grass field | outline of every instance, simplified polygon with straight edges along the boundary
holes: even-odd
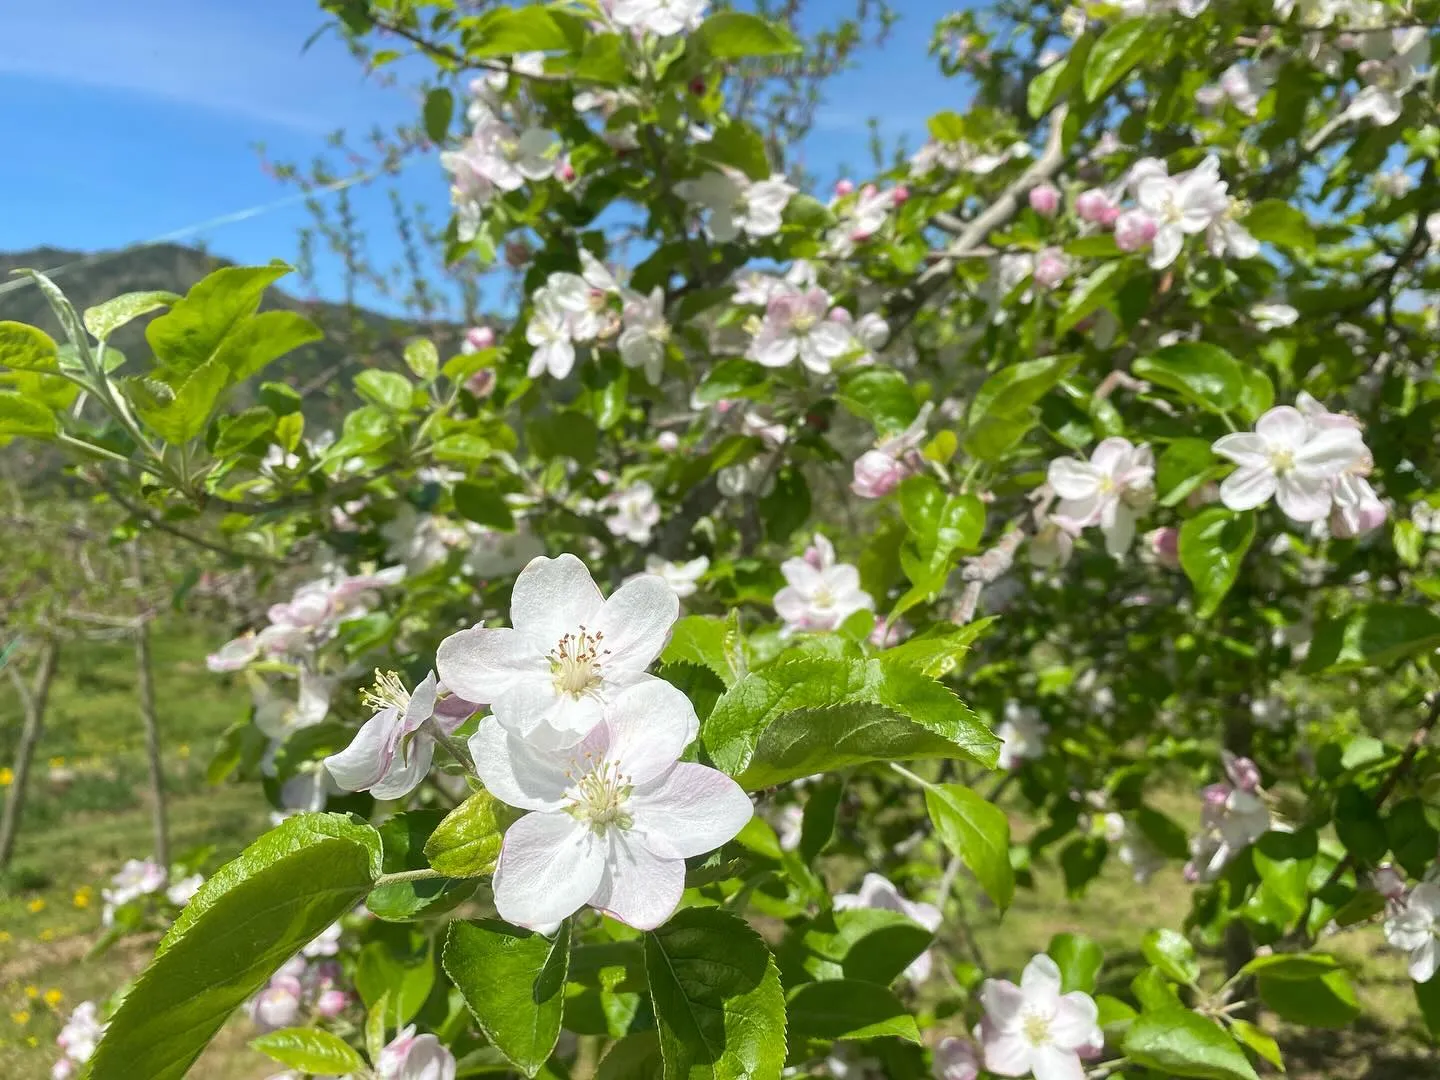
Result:
[[[54,1059],[53,1038],[65,1014],[80,1000],[106,997],[147,961],[155,939],[132,939],[94,959],[85,956],[100,934],[99,886],[128,858],[143,857],[151,851],[150,815],[133,686],[133,656],[127,643],[79,644],[62,656],[29,807],[12,872],[0,886],[0,1061],[3,1080],[44,1080]],[[267,825],[267,809],[254,786],[209,787],[203,773],[219,733],[239,716],[244,706],[244,688],[206,672],[202,655],[218,641],[205,627],[177,622],[159,627],[155,641],[159,709],[171,801],[172,850],[178,854],[198,845],[215,845],[217,859],[234,854]],[[1066,898],[1058,867],[1037,865],[1035,891],[1021,891],[1002,924],[981,916],[976,943],[988,969],[1016,971],[1057,932],[1086,933],[1107,949],[1102,989],[1121,993],[1140,961],[1133,948],[1145,928],[1180,925],[1191,895],[1177,868],[1168,868],[1146,886],[1137,886],[1114,859],[1080,899]],[[1272,1026],[1299,1080],[1413,1080],[1439,1075],[1433,1051],[1425,1046],[1413,996],[1400,959],[1372,925],[1335,937],[1323,944],[1353,967],[1365,1013],[1346,1031],[1302,1033]],[[242,1018],[230,1024],[191,1073],[206,1080],[257,1080],[278,1071],[245,1045],[252,1033]],[[8,691],[0,699],[0,760],[9,761],[20,716]],[[1193,794],[1176,793],[1173,812],[1190,817]]]

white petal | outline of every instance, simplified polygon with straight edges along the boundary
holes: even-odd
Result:
[[[437,652],[436,667],[440,678],[451,691],[465,700],[481,704],[489,703],[521,686],[549,677],[549,668],[543,653],[536,642],[514,629],[477,627],[452,634],[441,643]]]
[[[698,732],[699,724],[693,705],[682,691],[662,679],[646,676],[640,681],[620,691],[605,705],[602,738],[605,758],[619,763],[622,772],[637,786],[649,783],[672,767]]]
[[[1022,972],[1021,987],[1028,1006],[1042,1008],[1051,1015],[1058,1006],[1062,982],[1058,964],[1046,954],[1036,954]]]
[[[1282,447],[1297,451],[1304,445],[1310,434],[1309,426],[1301,412],[1291,406],[1277,406],[1264,413],[1256,423],[1256,431],[1271,448]]]
[[[1249,432],[1228,434],[1215,441],[1211,448],[1214,453],[1240,465],[1257,466],[1267,465],[1269,461],[1268,444],[1262,436]]]
[[[339,786],[348,791],[365,791],[381,780],[391,763],[399,721],[398,710],[392,708],[381,711],[361,727],[352,741],[345,749],[324,759],[324,765]]]
[[[416,687],[412,693],[403,714],[400,730],[405,733],[415,732],[434,714],[437,694],[437,681],[435,673],[431,672]]]
[[[1276,489],[1276,500],[1282,511],[1294,521],[1304,523],[1320,520],[1328,514],[1332,499],[1333,481],[1323,477],[1310,476],[1298,471],[1292,471],[1278,479]]]
[[[1183,234],[1179,228],[1168,224],[1158,229],[1153,239],[1148,263],[1152,269],[1162,269],[1168,267],[1179,254],[1183,246]]]
[[[1227,508],[1237,511],[1249,510],[1264,504],[1276,492],[1277,482],[1275,474],[1269,468],[1246,466],[1236,470],[1222,482],[1220,489],[1221,500]]]
[[[536,811],[560,810],[565,804],[564,795],[571,782],[566,773],[570,763],[570,755],[542,751],[509,733],[494,717],[486,717],[467,743],[478,774],[489,793],[508,805]]]
[[[753,807],[749,798],[734,780],[716,770],[694,763],[680,762],[668,773],[647,785],[637,786],[628,804],[636,833],[652,851],[675,858],[684,858],[712,851],[734,837],[753,816]]]
[[[1440,964],[1440,948],[1437,948],[1437,940],[1433,935],[1418,949],[1411,953],[1408,968],[1410,976],[1416,983],[1428,983],[1433,979]]]
[[[1025,1003],[1025,998],[1020,988],[1008,980],[998,979],[987,979],[982,985],[980,999],[988,1021],[1000,1029],[1007,1030],[1018,1025]]]
[[[604,705],[598,696],[586,695],[579,698],[557,692],[549,675],[543,679],[517,686],[492,703],[492,714],[503,727],[518,737],[549,748],[569,746],[579,742],[600,722]]]
[[[1359,430],[1352,427],[1330,427],[1315,433],[1298,451],[1295,456],[1296,467],[1312,475],[1335,477],[1364,459],[1366,452]]]
[[[1031,1066],[1034,1080],[1084,1080],[1084,1070],[1077,1053],[1063,1051],[1054,1045],[1046,1044],[1034,1048],[1031,1052]]]
[[[1077,990],[1062,995],[1057,1011],[1050,1024],[1050,1037],[1056,1044],[1067,1049],[1076,1050],[1090,1043],[1097,1030],[1098,1010],[1095,1002],[1089,995]]]
[[[1050,462],[1047,477],[1050,486],[1061,499],[1084,499],[1093,495],[1098,489],[1099,475],[1097,471],[1090,463],[1067,457]]]
[[[1107,551],[1112,557],[1121,557],[1129,551],[1136,531],[1136,514],[1130,507],[1117,500],[1114,505],[1113,521],[1103,528]]]
[[[1091,466],[1100,473],[1113,476],[1118,474],[1128,462],[1135,449],[1130,441],[1121,437],[1107,437],[1098,444],[1092,453],[1090,461]]]
[[[634,578],[620,586],[605,602],[589,627],[605,636],[602,643],[605,653],[602,670],[608,678],[612,669],[641,672],[651,664],[663,649],[679,613],[679,599],[667,583],[657,577],[646,575]]]
[[[1003,1077],[1024,1077],[1030,1074],[1031,1044],[1020,1031],[989,1034],[982,1023],[981,1034],[984,1053],[984,1066],[989,1071]]]
[[[495,905],[502,918],[515,925],[532,928],[564,919],[584,905],[595,892],[605,872],[605,851],[592,830],[565,813],[531,813],[512,824],[505,834],[501,855],[493,880]]]
[[[413,736],[408,748],[408,760],[402,760],[401,754],[397,752],[386,775],[370,789],[372,796],[380,801],[402,798],[418,787],[428,773],[433,759],[434,741],[425,735]]]
[[[599,885],[588,900],[590,904],[638,930],[654,929],[666,921],[678,905],[684,890],[685,865],[683,860],[660,858],[647,849],[633,833],[618,829],[609,829],[605,840],[609,845],[609,853]]]
[[[543,645],[543,651],[553,648],[565,634],[573,633],[581,626],[591,627],[604,601],[585,564],[573,554],[565,553],[555,558],[537,556],[522,570],[515,583],[511,601],[511,624],[518,630]]]

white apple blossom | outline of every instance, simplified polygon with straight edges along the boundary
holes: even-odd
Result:
[[[786,559],[780,568],[788,584],[775,595],[774,604],[777,612],[785,623],[784,633],[790,634],[800,631],[829,631],[837,629],[850,616],[861,610],[874,610],[874,600],[860,586],[859,572],[853,565],[836,562],[833,545],[823,535],[815,534],[812,547],[807,549],[803,557]]]
[[[197,873],[176,880],[166,889],[166,897],[169,902],[177,906],[182,907],[189,903],[206,879],[202,874]]]
[[[974,1047],[969,1041],[953,1036],[946,1036],[937,1043],[933,1051],[931,1075],[936,1080],[976,1080],[979,1070],[980,1062]]]
[[[573,368],[576,354],[572,338],[568,313],[550,298],[542,300],[537,293],[537,300],[526,328],[526,341],[534,347],[527,370],[528,377],[535,378],[546,372],[556,378],[565,378]]]
[[[1253,843],[1272,828],[1272,817],[1260,791],[1258,768],[1249,759],[1236,757],[1226,752],[1224,760],[1228,781],[1211,785],[1202,792],[1203,805],[1200,830],[1190,843],[1191,857],[1184,870],[1188,880],[1206,882],[1214,880],[1233,857]]]
[[[277,1030],[293,1026],[298,1022],[302,1014],[303,1005],[302,1001],[303,989],[301,982],[296,976],[282,972],[274,975],[266,986],[248,1002],[247,1011],[252,1023],[263,1032]]]
[[[1357,429],[1345,426],[1315,427],[1296,407],[1277,406],[1258,418],[1255,433],[1231,433],[1214,442],[1213,451],[1240,466],[1220,486],[1222,502],[1231,510],[1249,510],[1264,504],[1273,496],[1284,513],[1296,522],[1306,523],[1320,520],[1330,511],[1334,489],[1340,476],[1361,463],[1367,454]]]
[[[1346,119],[1367,119],[1379,126],[1389,126],[1398,120],[1402,112],[1404,95],[1423,78],[1422,70],[1428,66],[1430,57],[1429,30],[1421,25],[1369,33],[1363,36],[1361,50],[1365,58],[1356,71],[1368,83],[1351,101],[1341,116]]]
[[[661,380],[671,328],[664,314],[664,291],[657,285],[648,296],[632,293],[626,300],[623,311],[624,327],[617,343],[622,360],[628,367],[642,369],[651,383],[658,385]]]
[[[683,563],[676,563],[652,554],[647,556],[645,573],[662,579],[670,586],[677,596],[683,599],[693,595],[697,589],[697,583],[709,568],[710,562],[709,558],[703,555]]]
[[[92,1056],[107,1026],[99,1019],[99,1008],[96,1002],[87,1000],[79,1003],[71,1013],[55,1040],[69,1060],[78,1063],[87,1062]]]
[[[783,212],[797,189],[779,174],[755,183],[738,171],[727,169],[704,174],[696,179],[680,181],[675,188],[676,192],[689,203],[698,205],[707,212],[706,229],[712,239],[722,243],[733,241],[743,234],[756,239],[774,235],[781,228]]]
[[[856,894],[839,894],[834,897],[835,910],[862,908],[887,910],[901,913],[932,933],[938,930],[943,920],[942,912],[932,904],[910,900],[901,894],[894,884],[878,873],[866,873]],[[904,976],[914,984],[929,979],[933,966],[933,957],[928,949],[916,958],[905,970]]]
[[[396,673],[377,672],[374,687],[363,695],[363,702],[375,712],[363,725],[347,748],[324,759],[326,769],[343,790],[370,792],[378,800],[400,799],[414,790],[428,774],[433,758],[435,739],[423,726],[431,719],[448,735],[457,724],[436,713],[437,681],[433,671],[409,693]]]
[[[582,560],[568,553],[553,559],[541,556],[531,561],[516,579],[511,602],[511,628],[474,628],[453,634],[438,647],[437,669],[444,684],[467,701],[489,703],[498,722],[521,737],[549,746],[569,746],[584,738],[600,719],[605,702],[626,686],[651,679],[644,673],[663,648],[679,612],[679,599],[665,582],[645,574],[621,585],[608,599],[603,597]]]
[[[866,184],[854,197],[838,200],[833,204],[837,214],[837,223],[826,233],[826,251],[833,256],[846,257],[853,253],[856,244],[867,240],[882,229],[896,204],[896,189],[882,190],[871,184]]]
[[[1145,885],[1164,864],[1165,860],[1140,829],[1125,818],[1122,814],[1112,812],[1105,815],[1104,820],[1106,839],[1111,845],[1115,845],[1121,862],[1131,869],[1134,882]]]
[[[1012,770],[1019,767],[1024,761],[1038,759],[1044,755],[1049,726],[1041,720],[1040,715],[1033,707],[1023,706],[1013,700],[1005,704],[1003,721],[995,728],[995,734],[1001,743],[997,765],[1001,770]]]
[[[642,481],[608,497],[602,505],[610,511],[604,522],[612,535],[628,539],[637,544],[649,543],[654,527],[660,520],[660,510],[651,485]]]
[[[717,770],[678,759],[699,729],[695,710],[683,693],[663,680],[647,679],[620,690],[604,702],[601,719],[578,745],[562,750],[544,750],[488,717],[469,742],[479,776],[494,797],[530,812],[507,829],[494,879],[496,909],[506,921],[530,928],[551,926],[588,904],[636,928],[649,930],[662,924],[676,908],[684,888],[685,859],[714,849],[732,838],[754,814],[750,800],[735,782]]]
[[[1190,171],[1172,177],[1156,171],[1149,165],[1135,184],[1139,206],[1157,223],[1149,261],[1152,268],[1161,269],[1170,265],[1180,253],[1185,235],[1194,235],[1205,231],[1228,206],[1225,183],[1218,178],[1218,160],[1212,156]],[[1132,167],[1131,178],[1135,178],[1136,170]]]
[[[785,293],[772,297],[767,306],[765,315],[747,353],[750,358],[767,367],[783,367],[798,359],[809,370],[818,374],[829,373],[835,360],[851,350],[853,341],[850,329],[842,323],[830,318],[830,297],[822,288],[815,287],[800,293]]]
[[[1440,881],[1427,880],[1414,887],[1404,899],[1396,902],[1384,925],[1384,932],[1390,944],[1408,954],[1408,970],[1411,978],[1418,983],[1426,983],[1433,979],[1440,963]]]
[[[1061,500],[1052,515],[1079,528],[1097,524],[1104,534],[1109,554],[1119,557],[1129,550],[1134,537],[1137,514],[1149,508],[1153,501],[1155,468],[1153,454],[1148,445],[1135,446],[1124,438],[1111,436],[1099,442],[1088,462],[1075,458],[1061,458],[1051,462],[1047,475],[1050,487]]]
[[[709,0],[614,0],[609,16],[617,25],[640,32],[649,32],[663,37],[693,30],[699,26],[708,7]]]
[[[417,1035],[415,1025],[411,1024],[399,1030],[391,1041],[381,1050],[376,1066],[376,1080],[456,1080],[457,1062],[450,1050],[433,1034]]]
[[[100,890],[104,905],[102,913],[102,924],[108,927],[113,924],[114,909],[166,888],[167,871],[152,859],[139,860],[131,859],[125,862],[121,869],[112,878],[108,887]]]
[[[1082,1080],[1084,1072],[1080,1057],[1092,1055],[1103,1048],[1104,1038],[1098,1024],[1098,1009],[1093,999],[1082,991],[1061,992],[1062,982],[1058,965],[1048,955],[1038,954],[1025,966],[1019,987],[1005,979],[986,979],[979,992],[984,1011],[978,1036],[983,1048],[985,1069],[1001,1077],[1033,1077],[1037,1080]]]

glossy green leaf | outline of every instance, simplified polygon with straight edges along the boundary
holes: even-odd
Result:
[[[897,434],[907,428],[918,416],[918,407],[911,385],[901,373],[891,368],[867,367],[850,373],[841,379],[839,399],[844,406],[858,416],[869,421],[880,436],[887,436]]]
[[[1014,876],[1009,857],[1010,830],[1006,813],[969,788],[959,785],[927,785],[925,792],[927,810],[941,841],[950,852],[959,857],[1001,911],[1009,907],[1014,893]]]
[[[446,141],[451,120],[454,110],[454,94],[446,87],[437,87],[427,93],[423,108],[423,123],[426,134],[433,143],[442,144]]]
[[[1086,100],[1096,101],[1136,65],[1153,43],[1153,37],[1147,40],[1146,31],[1152,27],[1148,19],[1137,18],[1114,23],[1096,40],[1088,55],[1083,76],[1083,89]]]
[[[515,527],[514,515],[501,492],[492,486],[469,482],[461,482],[454,488],[454,498],[457,511],[468,520],[489,528],[507,532],[513,531]]]
[[[473,793],[438,824],[425,842],[424,851],[430,866],[439,872],[457,878],[477,877],[493,873],[503,840],[503,831],[512,815],[507,808],[486,791]]]
[[[985,416],[1012,419],[1025,415],[1031,407],[1059,383],[1076,364],[1078,357],[1071,355],[1034,358],[1010,365],[989,376],[976,392],[968,413],[971,424],[978,424]]]
[[[0,436],[26,436],[34,438],[53,438],[59,431],[59,422],[54,413],[43,405],[27,399],[18,393],[0,391]]]
[[[173,303],[169,311],[151,322],[146,329],[146,337],[162,370],[176,372],[178,378],[166,378],[166,382],[176,383],[211,359],[223,340],[233,332],[241,322],[255,313],[265,289],[292,270],[288,265],[278,264],[256,267],[224,267],[210,274],[190,289],[184,298]]]
[[[1147,961],[1159,969],[1169,978],[1180,983],[1193,985],[1199,977],[1200,970],[1193,946],[1185,936],[1174,930],[1166,928],[1149,931],[1142,940],[1142,952]]]
[[[684,617],[677,621],[661,657],[663,663],[688,663],[704,667],[713,672],[728,689],[745,673],[742,638],[739,630],[738,619],[696,615]]]
[[[1220,1025],[1187,1009],[1172,1007],[1143,1013],[1131,1023],[1123,1042],[1124,1053],[1131,1060],[1166,1076],[1215,1080],[1259,1080],[1243,1051]]]
[[[1200,406],[1215,412],[1224,412],[1234,408],[1240,403],[1245,389],[1245,370],[1229,353],[1215,345],[1201,342],[1185,342],[1164,347],[1147,356],[1138,358],[1132,366],[1133,373],[1138,377],[1179,392]]]
[[[1179,555],[1182,568],[1194,587],[1196,594],[1196,614],[1203,619],[1211,616],[1234,584],[1244,558],[1255,536],[1254,514],[1238,513],[1212,505],[1182,524],[1179,539]]]
[[[314,1074],[328,1074],[337,1075],[362,1072],[367,1067],[361,1055],[336,1035],[318,1028],[293,1027],[267,1033],[251,1041],[250,1046],[289,1069]]]
[[[388,921],[405,921],[421,915],[435,915],[451,909],[469,897],[475,887],[472,882],[447,877],[439,879],[429,878],[388,883],[377,887],[367,896],[366,905],[371,914]],[[378,827],[382,842],[384,874],[394,874],[428,867],[424,851],[429,839],[446,816],[444,811],[437,809],[415,809],[391,816]]]
[[[1097,943],[1084,935],[1066,932],[1053,936],[1046,952],[1055,962],[1061,973],[1062,992],[1080,991],[1089,994],[1094,994],[1098,975],[1103,962],[1103,951]]]
[[[1426,607],[1392,602],[1377,602],[1356,608],[1338,617],[1325,619],[1316,631],[1311,649],[1302,666],[1305,672],[1356,670],[1369,667],[1383,667],[1412,656],[1429,653],[1440,646],[1440,616]]]
[[[900,912],[874,908],[851,908],[823,913],[793,930],[777,953],[787,984],[811,980],[851,979],[887,986],[928,948],[933,940],[933,933]]]
[[[1317,244],[1316,235],[1305,214],[1301,209],[1281,199],[1266,199],[1255,204],[1242,222],[1245,229],[1261,242],[1304,252],[1315,251]]]
[[[1304,1026],[1334,1029],[1346,1027],[1360,1014],[1360,1006],[1347,972],[1336,970],[1313,979],[1303,980],[1277,977],[1263,973],[1257,978],[1256,986],[1260,999],[1281,1018]]]
[[[518,9],[501,8],[491,11],[474,22],[467,33],[465,41],[467,54],[474,58],[502,57],[532,51],[546,51],[568,49],[571,43],[561,23],[541,6],[526,6]]]
[[[397,372],[371,368],[360,373],[355,379],[355,390],[365,400],[381,408],[394,413],[408,412],[412,401],[412,385],[407,377]]]
[[[0,321],[0,368],[44,372],[54,372],[60,368],[57,343],[40,329],[24,323],[9,321]]]
[[[1311,980],[1325,975],[1338,969],[1339,965],[1335,958],[1325,954],[1303,953],[1275,953],[1268,955],[1255,957],[1243,966],[1240,973],[1244,975],[1264,975],[1270,979],[1293,980]]]
[[[846,979],[808,983],[797,988],[789,997],[787,1011],[792,1037],[832,1040],[855,1040],[891,1036],[918,1044],[921,1037],[914,1018],[899,999],[886,987],[872,983]]]
[[[745,12],[722,12],[710,16],[691,37],[691,44],[703,49],[716,59],[729,60],[753,57],[784,56],[796,55],[802,51],[802,44],[788,29],[772,21]]]

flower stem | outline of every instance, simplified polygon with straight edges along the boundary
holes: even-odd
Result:
[[[414,870],[379,875],[373,884],[376,888],[386,885],[410,881],[442,879],[446,876],[430,868],[423,868]]]
[[[424,730],[471,775],[478,777],[474,764],[464,744],[443,731],[432,716],[424,722]]]

